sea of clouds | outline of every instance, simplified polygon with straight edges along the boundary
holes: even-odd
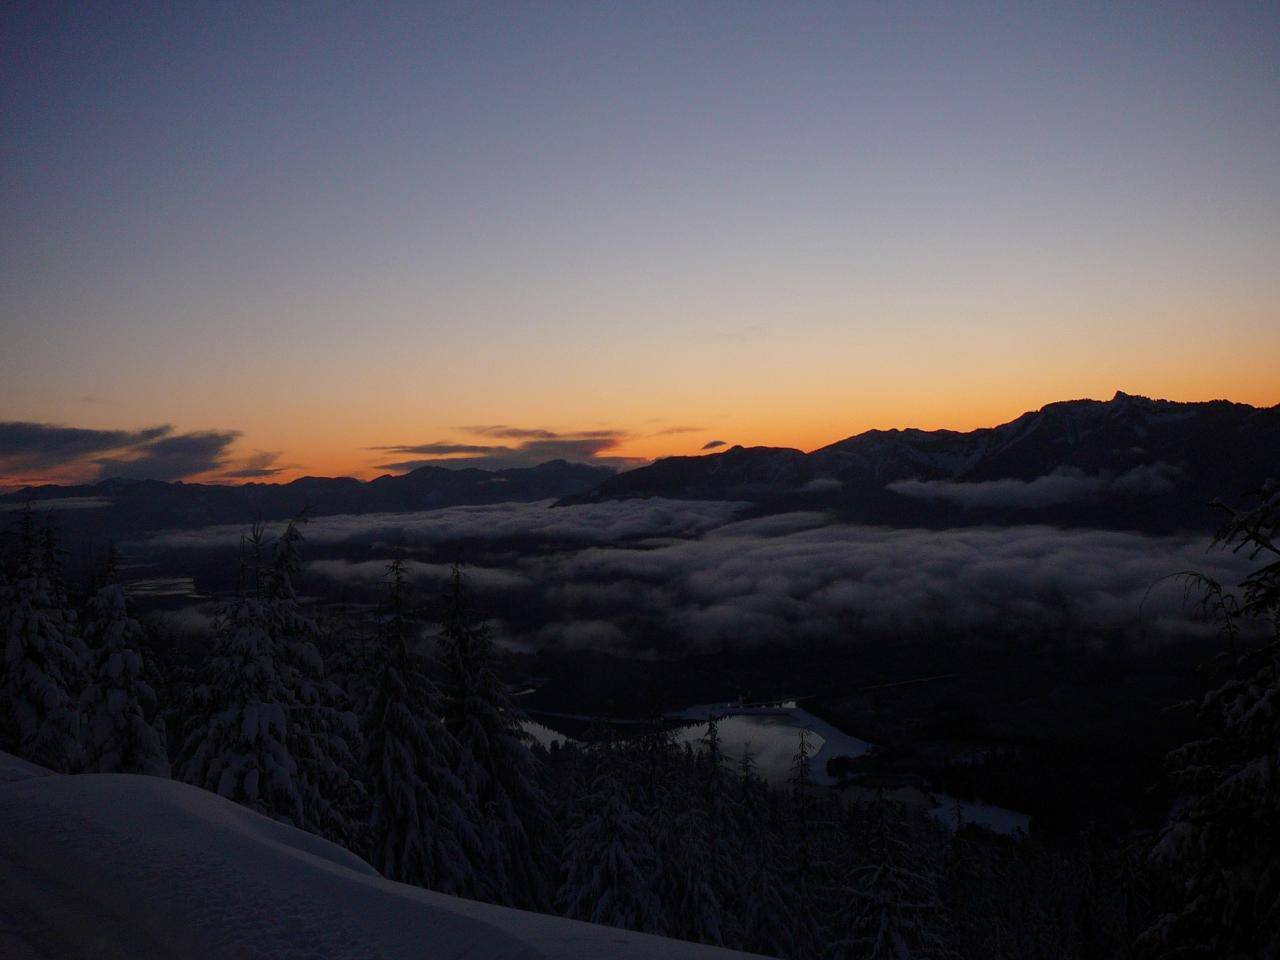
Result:
[[[1211,547],[1203,535],[1151,536],[1135,532],[1030,525],[941,529],[892,528],[841,523],[821,511],[745,518],[745,503],[653,499],[557,507],[544,503],[459,507],[416,513],[321,517],[306,527],[308,542],[326,545],[330,556],[310,562],[307,581],[319,592],[334,584],[376,592],[394,544],[409,552],[409,582],[433,591],[450,575],[447,561],[415,559],[412,552],[448,542],[513,543],[467,570],[506,640],[523,648],[551,645],[644,654],[707,650],[792,643],[857,642],[859,637],[893,635],[917,638],[934,633],[992,634],[1122,635],[1134,643],[1153,643],[1197,629],[1178,583],[1162,579],[1192,569],[1232,584],[1245,572],[1242,558]],[[146,542],[179,550],[233,546],[244,531],[237,526],[159,533]],[[538,624],[511,614],[533,600],[542,614]],[[359,557],[332,557],[346,543]],[[520,550],[522,542],[553,546],[535,551]]]

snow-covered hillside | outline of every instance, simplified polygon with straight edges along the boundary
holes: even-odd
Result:
[[[0,957],[16,960],[31,958],[336,958],[432,958],[665,958],[701,960],[747,956],[739,953],[470,901],[386,881],[358,857],[328,842],[249,811],[219,796],[171,780],[131,775],[57,775],[0,752]]]

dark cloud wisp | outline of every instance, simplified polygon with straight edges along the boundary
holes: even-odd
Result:
[[[162,425],[135,430],[96,430],[33,422],[10,421],[0,423],[0,473],[17,473],[61,467],[93,455],[154,442],[173,433],[170,425]]]
[[[476,425],[464,426],[457,428],[460,432],[474,435],[491,437],[503,439],[555,439],[559,436],[556,432],[540,428],[524,428],[514,427],[503,424],[495,425]]]
[[[11,421],[0,423],[0,476],[31,477],[37,471],[47,471],[59,477],[89,480],[113,478],[175,480],[220,470],[228,465],[227,449],[240,437],[239,431],[202,431],[174,434],[172,426],[165,424],[133,430],[108,430],[71,427],[56,424]],[[282,469],[274,465],[280,453],[259,451],[222,476],[229,478],[268,477]]]
[[[457,455],[486,455],[512,449],[505,446],[484,445],[441,441],[412,445],[377,446],[368,449],[404,454],[415,454],[439,457]]]
[[[225,479],[263,479],[275,476],[288,468],[278,463],[282,451],[257,451],[242,461],[240,465],[232,469],[223,471],[219,476]]]
[[[123,457],[102,457],[94,460],[102,478],[115,477],[133,479],[174,480],[220,470],[226,466],[228,449],[240,436],[239,431],[199,431],[169,437],[131,447]]]
[[[477,468],[490,470],[533,467],[556,459],[626,470],[644,463],[643,459],[611,454],[628,435],[618,430],[591,430],[563,433],[542,429],[519,428],[496,425],[467,428],[470,432],[486,436],[520,441],[512,444],[485,444],[450,441],[399,445],[371,448],[416,457],[377,464],[380,469],[406,471],[428,466],[456,469]]]

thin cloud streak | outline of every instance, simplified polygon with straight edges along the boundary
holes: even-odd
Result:
[[[698,426],[674,426],[656,431],[652,436],[665,436],[704,432],[706,428]]]
[[[283,465],[277,465],[283,451],[257,451],[242,461],[240,466],[234,469],[226,470],[219,474],[220,479],[264,479],[276,476],[290,467]]]
[[[1103,473],[1088,474],[1076,468],[1064,467],[1029,481],[1008,478],[999,480],[970,482],[905,480],[889,484],[887,489],[912,498],[946,501],[965,507],[1036,509],[1093,498],[1108,492],[1130,495],[1151,495],[1165,493],[1173,488],[1181,472],[1176,466],[1159,462],[1136,467],[1118,476]]]
[[[636,539],[696,536],[721,526],[750,506],[741,502],[711,501],[687,501],[653,498],[553,508],[551,501],[452,507],[411,513],[350,514],[315,517],[306,528],[308,542],[331,544],[337,543],[428,545],[469,539],[493,541],[511,538],[531,539],[546,543],[605,544]],[[146,548],[215,549],[237,545],[244,530],[242,525],[219,525],[197,529],[162,531],[139,542]],[[284,524],[267,524],[267,535],[277,535]]]
[[[612,453],[631,435],[624,430],[604,429],[558,432],[542,428],[527,428],[502,425],[482,425],[462,428],[467,432],[480,436],[520,441],[513,444],[484,444],[461,441],[440,440],[427,443],[390,445],[369,448],[374,450],[423,456],[377,464],[379,470],[408,471],[428,466],[455,469],[474,468],[492,470],[537,466],[550,461],[559,460],[607,467],[617,470],[638,466],[648,462],[643,458],[619,456]]]
[[[520,428],[501,425],[478,425],[457,427],[458,431],[463,433],[494,437],[504,439],[555,439],[560,435],[555,432],[546,429],[534,428]]]

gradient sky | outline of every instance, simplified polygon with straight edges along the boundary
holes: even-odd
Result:
[[[138,455],[136,443],[170,442],[153,460],[205,443],[222,475],[372,474],[418,455],[369,448],[448,443],[517,447],[529,438],[461,428],[500,425],[555,434],[611,457],[695,452],[710,440],[814,447],[874,426],[969,427],[999,422],[1053,400],[1125,391],[1187,400],[1225,397],[1266,406],[1280,401],[1280,4],[623,4],[15,3],[0,14],[0,200],[0,419],[116,431],[172,424],[162,440],[134,434],[122,454],[85,441],[73,458],[42,457],[0,467],[0,481],[92,475]]]

